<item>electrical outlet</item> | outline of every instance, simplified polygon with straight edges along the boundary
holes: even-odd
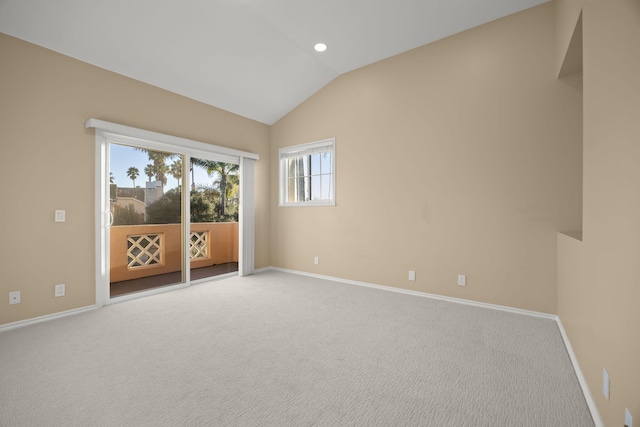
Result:
[[[21,292],[19,291],[13,291],[9,293],[9,304],[17,304],[21,303]]]
[[[57,284],[59,285],[55,285],[54,297],[61,297],[65,296],[65,284]]]
[[[603,393],[606,399],[609,400],[610,394],[610,377],[608,371],[605,369],[603,369]]]
[[[460,286],[466,286],[466,276],[464,275],[458,275],[458,279],[457,284]]]
[[[314,258],[314,264],[318,265],[319,263],[319,258],[320,257],[316,256]]]
[[[632,427],[632,424],[633,420],[631,415],[628,409],[625,409],[625,427]]]
[[[411,269],[408,273],[408,280],[411,281],[415,281],[416,279],[416,272],[412,270]]]

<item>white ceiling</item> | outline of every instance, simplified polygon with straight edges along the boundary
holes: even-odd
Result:
[[[115,72],[267,124],[272,124],[314,93],[341,74],[496,19],[542,3],[546,0],[209,0],[0,0],[0,32],[5,33]],[[312,46],[320,40],[330,46],[325,53],[316,53]]]

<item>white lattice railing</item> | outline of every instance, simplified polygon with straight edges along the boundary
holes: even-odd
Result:
[[[162,256],[162,233],[155,234],[131,235],[127,237],[127,267],[131,269],[135,268],[144,267],[161,264]]]
[[[127,237],[127,267],[131,269],[162,264],[162,233],[152,234],[131,235]],[[209,258],[208,249],[209,231],[198,231],[190,233],[190,259],[198,259]]]
[[[190,258],[193,259],[204,258],[208,258],[208,247],[209,231],[197,231],[190,233]]]
[[[130,280],[162,274],[182,271],[184,267],[182,257],[182,247],[183,237],[181,224],[142,224],[140,225],[112,226],[110,230],[110,281],[115,282]],[[191,259],[187,265],[191,268],[200,268],[220,264],[238,261],[238,223],[192,223],[187,237],[190,244],[188,248]]]

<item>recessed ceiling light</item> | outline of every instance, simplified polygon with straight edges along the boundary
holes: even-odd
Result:
[[[318,52],[323,52],[327,50],[327,45],[324,43],[317,43],[316,45],[315,43],[314,49]]]

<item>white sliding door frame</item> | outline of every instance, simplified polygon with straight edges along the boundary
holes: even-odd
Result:
[[[239,216],[244,219],[239,224],[239,276],[251,275],[254,271],[254,245],[242,244],[246,239],[253,241],[254,237],[255,209],[254,203],[255,159],[244,156],[240,158],[240,209]]]
[[[107,201],[109,193],[109,144],[114,143],[177,154],[184,156],[185,162],[190,162],[191,157],[240,165],[239,254],[239,272],[241,276],[252,274],[254,270],[254,243],[255,239],[254,226],[254,187],[255,163],[260,157],[256,154],[131,127],[91,118],[86,121],[85,128],[95,128],[96,168],[95,194],[96,260],[96,305],[103,306],[110,302],[109,291],[109,229],[111,218],[110,207]],[[189,192],[185,190],[182,195],[183,199],[182,224],[186,228],[183,234],[183,248],[188,248],[190,217]],[[182,259],[185,282],[174,286],[163,287],[152,292],[147,292],[143,295],[190,286],[191,282],[188,256],[189,250],[182,250]],[[190,174],[183,174],[183,188],[190,188]]]

